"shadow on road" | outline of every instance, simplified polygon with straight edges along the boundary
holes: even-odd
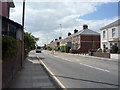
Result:
[[[109,85],[115,86],[119,86],[120,88],[120,85],[108,83],[104,82],[100,82],[91,80],[84,79],[76,78],[65,76],[54,75],[54,76],[64,78],[70,79],[79,80],[83,81],[96,83]]]
[[[28,56],[27,59],[34,60],[39,59],[35,56]],[[42,57],[39,57],[40,60],[44,60],[46,58]]]

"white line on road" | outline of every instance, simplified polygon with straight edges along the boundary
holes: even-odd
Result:
[[[80,63],[80,65],[82,65],[92,68],[103,71],[107,72],[111,72],[108,70],[104,69],[92,66],[86,64]]]
[[[79,59],[76,59],[76,61],[79,61]]]
[[[81,63],[79,64],[82,65],[92,68],[103,71],[107,72],[111,72],[108,70],[104,69],[93,66]],[[75,61],[71,61],[71,60],[64,58],[60,58],[66,61],[72,62],[76,62]],[[61,57],[55,56],[53,56],[59,58]],[[79,61],[79,59],[76,59],[76,61]]]

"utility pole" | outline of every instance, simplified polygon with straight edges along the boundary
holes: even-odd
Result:
[[[23,30],[24,32],[24,23],[25,11],[25,0],[23,0],[23,8],[22,19]]]
[[[25,52],[24,45],[24,23],[25,11],[25,0],[23,0],[23,9],[22,16],[22,20],[23,32],[22,39],[23,37],[23,44],[21,45],[22,47],[21,52],[21,67],[23,67],[22,63],[24,59],[24,50]],[[24,46],[22,46],[22,45],[23,45]]]
[[[62,37],[61,34],[62,28],[62,24],[60,24],[60,37]]]

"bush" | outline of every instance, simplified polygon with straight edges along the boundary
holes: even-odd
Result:
[[[69,53],[67,52],[69,52],[69,48],[66,44],[64,47],[64,45],[60,47],[60,51],[63,52]]]
[[[63,52],[65,52],[64,47],[64,45],[60,47],[60,51]]]
[[[60,46],[56,46],[54,50],[57,51],[61,50],[60,49]]]
[[[10,59],[11,58],[15,56],[16,56],[18,49],[16,38],[15,40],[13,37],[9,36],[2,36],[2,60]]]
[[[92,49],[88,51],[92,52],[96,52],[98,50],[96,49]]]
[[[52,48],[48,46],[47,49],[48,50],[52,50]]]
[[[117,53],[120,54],[120,48],[119,48]]]
[[[98,51],[96,52],[102,52],[102,49],[100,48],[96,50]]]
[[[116,45],[112,45],[111,50],[110,49],[111,53],[117,53],[118,51],[118,47]]]

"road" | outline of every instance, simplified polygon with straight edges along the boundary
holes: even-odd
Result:
[[[42,53],[38,53],[36,54],[45,64],[54,74],[62,83],[66,88],[118,88],[118,63],[116,62],[104,60],[95,59],[93,58],[89,58],[83,57],[79,55],[69,54],[62,53],[58,53],[54,55],[52,54],[48,51],[42,51]]]

